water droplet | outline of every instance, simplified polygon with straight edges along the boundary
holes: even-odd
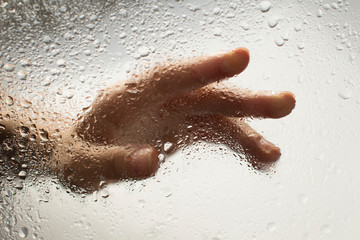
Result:
[[[28,237],[27,236],[29,232],[27,228],[25,227],[21,227],[19,231],[19,236],[22,238]]]
[[[20,63],[22,67],[26,67],[31,66],[31,62],[29,60],[25,59],[21,59],[20,62]]]
[[[127,10],[123,9],[122,8],[119,12],[119,14],[123,17],[127,17],[128,13],[127,14]]]
[[[317,17],[322,17],[323,15],[323,11],[320,9],[318,9],[317,13]]]
[[[147,47],[143,46],[139,48],[138,51],[138,52],[142,58],[143,57],[148,56],[150,52],[150,49]]]
[[[4,67],[5,70],[9,72],[15,71],[13,70],[15,69],[14,65],[10,64],[5,64]]]
[[[270,222],[269,224],[268,222],[267,229],[268,231],[272,232],[276,231],[277,228],[275,223],[274,222]]]
[[[86,26],[89,30],[93,30],[95,28],[95,24],[91,23],[89,24],[86,25]]]
[[[321,229],[320,229],[322,233],[328,234],[331,233],[331,227],[330,229],[329,225],[325,225],[321,226]]]
[[[51,42],[51,38],[47,35],[46,34],[43,38],[43,42],[47,44],[49,44]]]
[[[123,32],[119,34],[119,38],[122,39],[126,38],[127,34],[124,32]]]
[[[173,144],[170,142],[166,142],[164,145],[164,151],[167,152],[172,148]]]
[[[262,12],[266,12],[269,11],[272,6],[271,2],[267,1],[263,1],[259,3],[259,8]]]
[[[49,140],[48,133],[48,132],[43,129],[40,129],[39,132],[39,136],[41,140],[41,141],[46,142]]]
[[[20,179],[15,179],[13,183],[13,187],[19,190],[22,190],[23,188],[23,184]]]
[[[280,47],[284,45],[285,43],[284,39],[279,36],[275,39],[274,43],[275,41],[276,45]]]
[[[84,55],[89,56],[91,55],[91,51],[89,50],[84,50],[84,53],[83,51]]]
[[[100,192],[101,197],[106,198],[110,196],[108,195],[110,195],[108,190],[104,189],[103,188]]]
[[[276,15],[273,15],[269,17],[268,22],[269,27],[273,28],[278,24],[280,19],[281,19],[280,16]]]
[[[350,98],[352,94],[352,91],[350,89],[346,88],[343,88],[339,90],[338,94],[341,99],[346,100]]]
[[[306,45],[302,42],[298,43],[297,47],[299,50],[303,50],[305,46]]]
[[[20,102],[22,107],[25,108],[30,108],[32,106],[32,102],[29,101],[25,99],[22,99],[24,100],[20,100],[22,101]]]
[[[27,72],[23,70],[22,70],[18,72],[17,75],[20,80],[26,80],[27,76]]]
[[[64,59],[60,59],[57,61],[57,65],[60,67],[65,67],[66,65],[66,61]]]
[[[245,30],[246,30],[246,31],[250,29],[250,25],[246,22],[242,21],[240,24],[241,27]]]
[[[10,106],[14,105],[14,100],[11,96],[7,96],[6,99],[6,103],[9,107]]]
[[[23,170],[19,172],[18,175],[21,179],[25,179],[27,176],[27,172]]]
[[[334,8],[332,9],[337,10],[339,8],[337,4],[337,3],[334,2],[330,4],[331,8]]]
[[[222,34],[222,30],[219,28],[214,28],[214,36],[221,36]]]
[[[299,194],[297,198],[298,198],[299,203],[303,204],[307,203],[309,199],[307,195],[303,194]]]
[[[222,10],[218,7],[215,7],[212,12],[213,12],[214,15],[219,15],[221,11]]]

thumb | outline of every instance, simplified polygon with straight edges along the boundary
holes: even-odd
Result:
[[[141,146],[133,146],[126,148],[118,147],[110,148],[107,153],[103,153],[109,156],[105,157],[106,158],[110,157],[112,168],[113,166],[112,173],[114,179],[125,178],[141,179],[144,178],[149,177],[154,174],[157,170],[159,166],[159,157],[158,159],[159,152],[157,149],[149,145],[145,145]]]

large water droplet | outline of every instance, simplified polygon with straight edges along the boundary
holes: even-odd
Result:
[[[27,236],[29,232],[27,228],[25,227],[21,227],[19,231],[19,236],[22,238],[28,237]]]
[[[263,1],[259,3],[259,8],[262,12],[266,12],[269,11],[272,6],[271,2],[267,1]]]

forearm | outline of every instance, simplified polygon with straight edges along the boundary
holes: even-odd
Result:
[[[51,154],[53,143],[51,138],[52,132],[50,135],[48,127],[45,122],[38,118],[34,117],[36,113],[33,108],[23,108],[19,101],[11,98],[0,92],[1,101],[0,102],[1,109],[0,116],[0,153],[2,161],[0,165],[0,175],[5,175],[9,176],[18,173],[23,166],[30,165],[37,165],[45,163]]]

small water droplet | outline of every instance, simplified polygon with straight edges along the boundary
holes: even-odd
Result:
[[[299,50],[303,50],[305,46],[306,45],[302,42],[298,43],[297,47]]]
[[[142,58],[143,57],[148,56],[150,52],[150,49],[147,47],[143,46],[139,48],[138,51],[138,52]]]
[[[307,195],[303,194],[299,194],[297,198],[298,198],[299,203],[304,204],[306,204],[307,203],[309,199]]]
[[[14,104],[14,100],[11,96],[7,96],[6,99],[6,103],[8,106],[12,106]]]
[[[27,236],[29,232],[27,228],[25,227],[21,227],[19,231],[19,236],[22,238],[28,237]]]
[[[19,172],[18,175],[21,179],[25,179],[27,176],[27,172],[23,170]]]
[[[167,152],[172,148],[173,144],[174,143],[168,142],[167,141],[164,145],[164,151]]]
[[[222,30],[219,28],[214,28],[214,36],[221,36],[222,34]]]
[[[13,70],[15,69],[14,65],[7,63],[9,64],[5,64],[4,67],[4,69],[9,72],[15,71]]]
[[[213,12],[214,15],[216,15],[220,14],[221,10],[219,7],[215,7],[212,12]]]
[[[334,2],[330,4],[331,8],[334,8],[332,9],[337,10],[339,7],[336,2]]]
[[[285,43],[284,39],[279,36],[275,39],[274,43],[275,41],[276,45],[280,47],[284,45]]]
[[[18,72],[17,75],[20,80],[26,80],[27,76],[27,72],[23,70],[22,70]]]
[[[270,222],[269,224],[268,222],[267,229],[268,231],[272,232],[276,231],[277,227],[275,223],[274,222]]]
[[[346,88],[343,88],[339,90],[338,94],[341,99],[345,100],[349,99],[352,95],[352,91],[350,89]]]
[[[32,102],[29,101],[25,99],[22,99],[24,100],[20,100],[22,101],[20,102],[22,107],[25,108],[30,108],[32,106]]]
[[[22,190],[23,188],[23,184],[20,179],[15,179],[13,182],[13,187],[19,190]]]
[[[51,38],[47,35],[46,34],[43,38],[43,42],[47,44],[49,44],[51,42]]]
[[[57,65],[60,67],[65,67],[66,65],[66,61],[64,59],[60,59],[57,61]]]
[[[123,32],[119,34],[119,38],[122,39],[126,38],[127,34],[124,32]]]
[[[269,11],[272,6],[271,2],[267,1],[263,1],[259,3],[259,8],[262,12],[266,12]]]
[[[278,24],[280,19],[281,19],[280,16],[276,15],[273,15],[269,17],[268,22],[269,27],[273,28]]]
[[[241,27],[245,30],[246,30],[246,31],[250,29],[250,25],[246,22],[242,21],[240,24]]]
[[[321,226],[321,229],[320,229],[322,233],[328,234],[331,233],[331,227],[330,229],[329,225],[325,225]]]
[[[317,17],[322,17],[323,15],[323,11],[320,9],[318,9],[317,14],[316,13]]]
[[[108,195],[110,195],[108,190],[104,189],[103,188],[100,192],[101,197],[106,198],[110,196]]]
[[[27,67],[31,66],[31,62],[30,61],[26,59],[22,59],[21,61],[20,59],[20,63],[22,67]]]

